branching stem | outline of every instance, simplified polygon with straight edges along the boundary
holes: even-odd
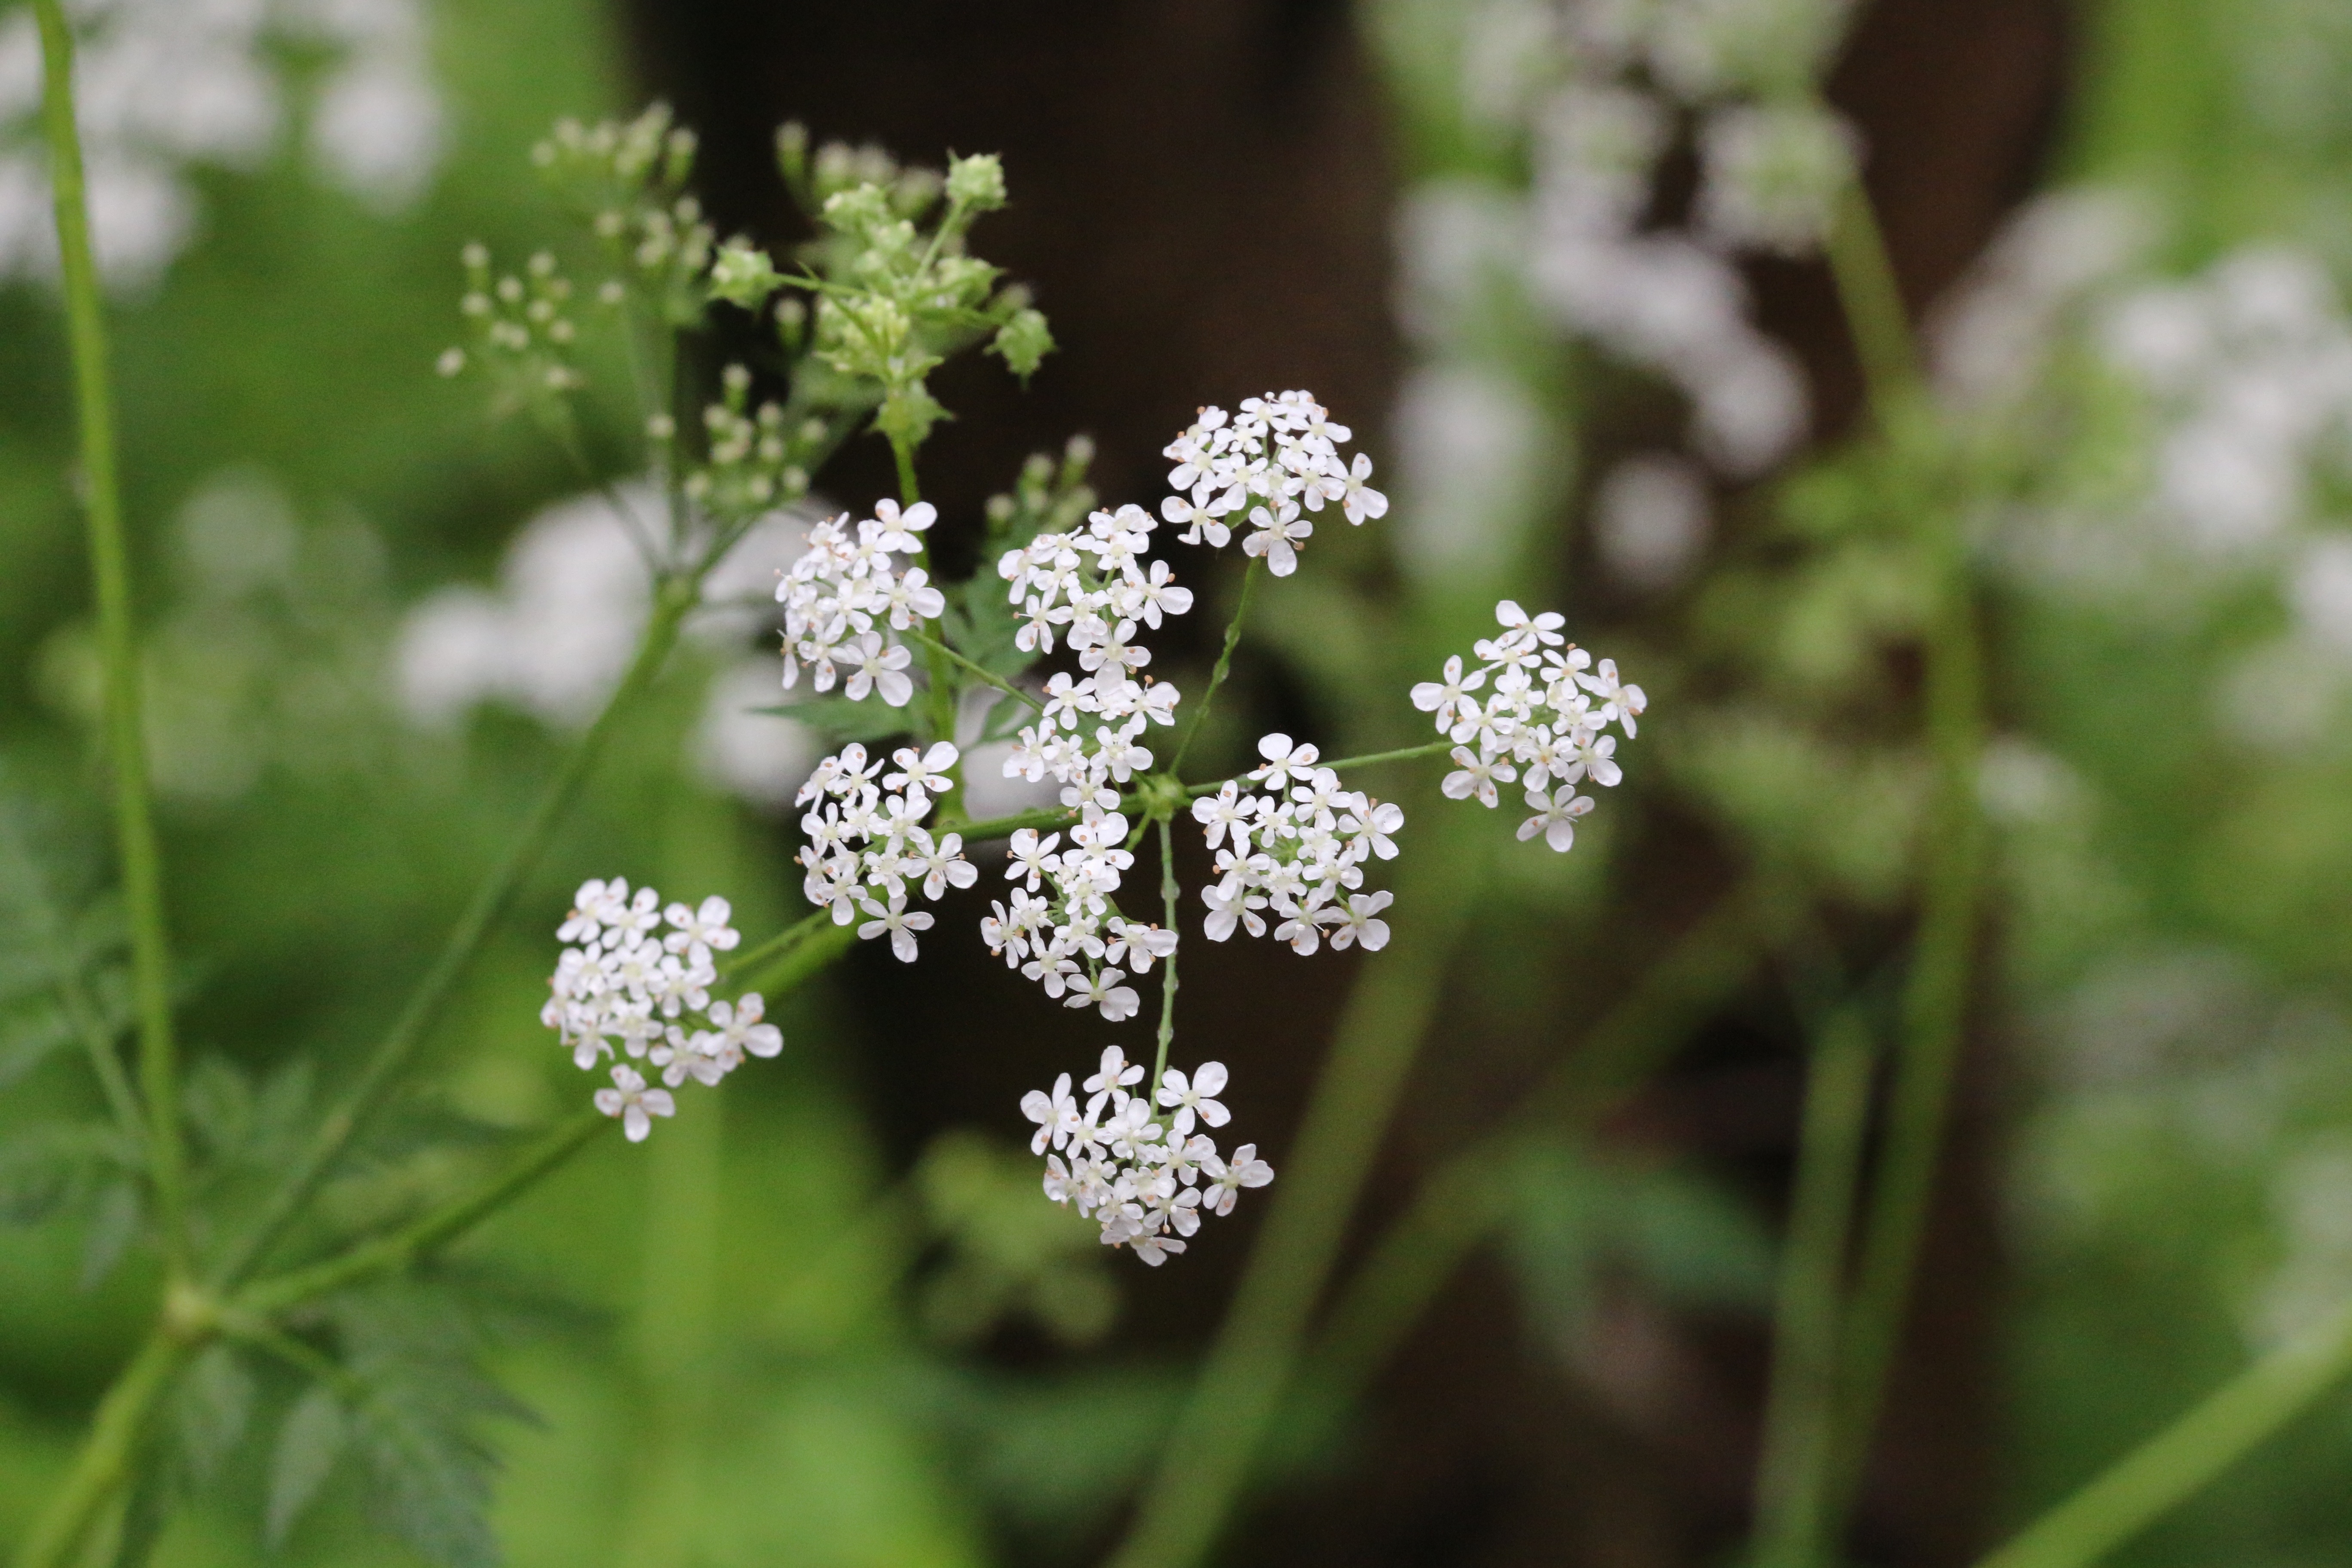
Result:
[[[248,1278],[306,1205],[352,1137],[379,1107],[391,1079],[404,1066],[449,1002],[462,975],[529,875],[602,752],[637,699],[651,686],[696,602],[697,587],[690,578],[668,578],[658,584],[652,615],[630,668],[595,721],[572,749],[500,862],[475,894],[435,963],[335,1110],[327,1116],[251,1231],[230,1252],[220,1273],[223,1288],[232,1288]]]

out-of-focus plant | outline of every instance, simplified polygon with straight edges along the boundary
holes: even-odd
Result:
[[[494,1457],[478,1423],[519,1409],[480,1370],[459,1279],[422,1267],[614,1124],[642,1143],[689,1081],[709,1087],[784,1045],[765,1007],[862,936],[913,963],[930,915],[908,904],[978,879],[962,847],[1010,839],[1010,893],[981,934],[1052,997],[1121,1022],[1140,1007],[1125,977],[1159,970],[1161,1001],[1150,1077],[1112,1045],[1077,1098],[1067,1078],[1024,1100],[1050,1197],[1095,1217],[1103,1242],[1158,1264],[1274,1172],[1248,1142],[1223,1157],[1207,1131],[1230,1121],[1223,1065],[1172,1068],[1180,909],[1171,827],[1189,813],[1219,857],[1204,934],[1271,933],[1297,952],[1388,945],[1387,892],[1360,890],[1370,861],[1394,858],[1402,812],[1342,783],[1339,770],[1452,752],[1442,794],[1497,807],[1508,784],[1531,810],[1517,835],[1565,852],[1592,801],[1575,786],[1619,781],[1612,726],[1631,738],[1644,694],[1564,637],[1562,616],[1499,604],[1495,632],[1410,693],[1441,739],[1335,763],[1284,734],[1259,741],[1264,764],[1243,777],[1188,784],[1177,771],[1229,668],[1260,577],[1292,577],[1326,508],[1357,525],[1388,510],[1348,431],[1302,391],[1209,409],[1168,448],[1174,491],[1160,509],[1086,510],[1081,444],[989,510],[983,544],[997,581],[934,581],[918,456],[944,411],[929,380],[954,353],[983,345],[1024,380],[1054,345],[1043,317],[966,246],[972,222],[1007,200],[994,157],[957,158],[944,175],[780,134],[779,164],[819,235],[785,264],[741,238],[719,239],[688,189],[696,142],[658,107],[629,124],[562,125],[533,156],[604,253],[592,290],[551,250],[504,271],[484,246],[465,251],[467,342],[442,355],[441,374],[487,379],[494,414],[527,414],[600,489],[651,582],[627,665],[421,982],[358,1070],[320,1097],[300,1060],[256,1086],[226,1068],[179,1061],[113,443],[111,396],[75,117],[72,35],[58,4],[41,3],[46,112],[81,421],[87,519],[100,614],[91,653],[113,774],[127,942],[112,939],[105,905],[60,896],[24,834],[9,839],[12,895],[27,910],[26,989],[42,996],[10,1051],[26,1063],[78,1036],[116,1119],[109,1127],[41,1129],[11,1154],[10,1189],[27,1211],[86,1201],[92,1272],[142,1243],[163,1259],[152,1331],[111,1389],[22,1558],[42,1567],[92,1552],[141,1556],[177,1502],[259,1432],[260,1385],[291,1381],[270,1447],[263,1533],[282,1539],[349,1454],[366,1464],[382,1521],[429,1558],[461,1564],[495,1557],[484,1510]],[[814,527],[781,575],[784,685],[840,696],[790,706],[793,718],[846,741],[802,785],[809,918],[746,946],[725,898],[672,903],[618,877],[581,885],[542,1015],[582,1069],[610,1071],[590,1109],[542,1131],[488,1178],[362,1194],[344,1177],[374,1149],[397,1089],[604,751],[646,697],[720,567],[757,526],[805,499],[824,460],[861,428],[888,441],[901,494]],[[955,1338],[1019,1308],[1075,1340],[1106,1327],[1102,1282],[1035,1209],[1013,1219],[992,1157],[943,1144],[923,1168],[921,1199],[950,1246],[930,1317]],[[1150,677],[1138,631],[1192,607],[1150,544],[1162,518],[1213,548],[1240,536],[1249,565],[1208,688],[1180,727],[1176,687]],[[623,363],[658,495],[602,483],[581,439],[601,357]],[[1058,787],[1058,805],[971,821],[960,725],[987,743],[1013,735],[1003,774]],[[719,310],[748,314],[766,341],[696,414],[696,344]],[[1115,900],[1136,845],[1157,830],[1161,924],[1129,919]],[[425,1125],[400,1133],[423,1149],[476,1133]],[[1154,726],[1176,731],[1164,766],[1139,741]],[[121,1068],[117,1037],[135,1024],[138,1073]],[[1058,643],[1081,673],[1038,671]],[[1385,1118],[1360,1107],[1358,1142]],[[870,760],[865,740],[911,742]],[[763,374],[785,391],[755,403]]]

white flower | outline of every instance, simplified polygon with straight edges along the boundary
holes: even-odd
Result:
[[[878,691],[887,705],[902,708],[910,700],[913,689],[911,680],[904,672],[911,661],[911,654],[901,645],[885,647],[879,635],[868,632],[856,638],[852,649],[857,666],[845,687],[845,694],[851,701],[863,700],[869,691]]]
[[[1578,795],[1572,784],[1564,784],[1549,795],[1541,790],[1528,790],[1525,797],[1528,807],[1538,814],[1523,823],[1517,833],[1522,842],[1542,833],[1550,847],[1563,854],[1573,847],[1573,821],[1591,811],[1594,802],[1589,797]]]
[[[1270,1184],[1276,1174],[1269,1164],[1256,1158],[1256,1147],[1253,1142],[1237,1148],[1230,1165],[1212,1153],[1201,1162],[1202,1171],[1211,1180],[1202,1202],[1220,1216],[1231,1215],[1239,1189],[1261,1187]]]
[[[1318,750],[1311,744],[1294,744],[1288,735],[1274,732],[1261,737],[1258,747],[1259,754],[1265,759],[1267,765],[1253,772],[1248,777],[1265,782],[1270,789],[1279,792],[1286,788],[1293,776],[1312,768],[1318,761]]]
[[[777,1056],[784,1042],[778,1027],[763,1021],[764,1002],[758,993],[747,993],[731,1004],[725,1001],[712,1003],[707,1014],[719,1037],[727,1046],[766,1059]]]
[[[621,1118],[626,1138],[633,1142],[642,1142],[649,1135],[652,1116],[671,1117],[675,1110],[674,1099],[667,1089],[647,1087],[646,1079],[625,1064],[615,1064],[610,1072],[614,1087],[597,1090],[593,1098],[596,1108],[604,1115]]]
[[[1213,1097],[1225,1088],[1228,1074],[1222,1063],[1203,1062],[1190,1078],[1179,1068],[1167,1068],[1155,1098],[1160,1106],[1171,1109],[1171,1123],[1177,1135],[1186,1135],[1192,1131],[1196,1115],[1210,1127],[1223,1127],[1231,1118],[1228,1110]]]
[[[663,915],[673,930],[664,938],[664,944],[671,952],[688,952],[696,963],[707,963],[709,950],[730,951],[740,943],[740,934],[730,928],[731,907],[727,900],[715,896],[706,899],[698,910],[680,903],[669,904]]]
[[[1074,1008],[1095,1005],[1107,1021],[1118,1022],[1134,1016],[1140,1008],[1140,995],[1131,987],[1118,984],[1121,972],[1107,966],[1091,978],[1072,978],[1065,1005]]]
[[[1121,1105],[1126,1101],[1126,1087],[1140,1080],[1144,1074],[1143,1067],[1127,1062],[1120,1048],[1116,1046],[1108,1046],[1100,1055],[1097,1072],[1085,1080],[1082,1086],[1090,1094],[1117,1096]]]
[[[893,753],[892,759],[901,770],[883,777],[885,788],[911,791],[919,787],[942,795],[955,787],[950,773],[961,757],[957,747],[947,742],[938,742],[924,752],[908,746]]]
[[[857,928],[860,940],[871,940],[888,932],[895,955],[902,962],[912,963],[919,954],[915,932],[929,930],[934,922],[931,914],[919,910],[906,910],[904,893],[892,893],[887,908],[871,900],[861,899],[858,905],[870,919]]]
[[[1466,693],[1475,690],[1485,683],[1486,670],[1473,670],[1465,679],[1462,658],[1457,655],[1449,657],[1444,667],[1443,682],[1422,682],[1412,688],[1411,700],[1415,707],[1423,711],[1434,713],[1436,725],[1440,731],[1450,731],[1460,714]]]
[[[1265,556],[1270,573],[1277,578],[1293,574],[1297,570],[1296,546],[1312,536],[1313,524],[1298,515],[1295,507],[1286,504],[1273,513],[1263,506],[1252,509],[1247,519],[1255,531],[1244,541],[1244,551],[1251,556]]]
[[[1059,1075],[1050,1095],[1033,1089],[1024,1096],[1020,1105],[1024,1116],[1039,1125],[1032,1142],[1032,1154],[1043,1154],[1048,1144],[1056,1149],[1066,1147],[1073,1126],[1079,1121],[1076,1102],[1070,1092],[1071,1076],[1066,1072]]]
[[[1352,943],[1360,943],[1366,952],[1376,952],[1385,947],[1391,935],[1388,924],[1375,917],[1392,901],[1392,895],[1384,889],[1369,894],[1352,894],[1348,898],[1343,919],[1336,922],[1330,939],[1334,950],[1344,950]]]
[[[1489,808],[1497,806],[1499,799],[1497,784],[1513,782],[1517,773],[1508,761],[1475,753],[1464,746],[1455,746],[1451,754],[1459,770],[1447,775],[1441,784],[1442,792],[1450,799],[1475,798]]]
[[[1367,482],[1372,471],[1371,461],[1362,453],[1354,456],[1352,466],[1340,482],[1342,509],[1351,525],[1360,525],[1368,517],[1376,519],[1384,516],[1389,505],[1384,494],[1369,487]]]

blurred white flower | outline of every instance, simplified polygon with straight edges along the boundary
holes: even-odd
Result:
[[[1687,574],[1705,547],[1710,526],[1709,497],[1704,475],[1692,464],[1666,454],[1647,454],[1619,461],[1601,485],[1593,502],[1595,542],[1601,559],[1612,576],[1633,588],[1654,591],[1672,586]]]
[[[1860,154],[1859,137],[1843,117],[1822,106],[1800,102],[1726,107],[1710,113],[1699,132],[1704,177],[1696,209],[1700,227],[1722,244],[1792,255],[1807,253],[1825,240],[1840,197],[1857,176]]]
[[[195,232],[198,206],[185,172],[195,164],[249,171],[276,151],[288,118],[276,54],[288,42],[329,51],[309,125],[315,161],[332,182],[383,211],[401,210],[421,195],[442,155],[442,109],[426,55],[426,16],[420,0],[86,0],[72,7],[78,35],[76,86],[96,259],[110,287],[132,293],[152,285]],[[40,66],[37,35],[29,6],[0,18],[0,276],[54,276],[56,258],[44,154],[39,137]]]

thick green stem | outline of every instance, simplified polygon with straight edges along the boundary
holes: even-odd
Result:
[[[1242,590],[1208,684],[1193,711],[1166,771],[1175,776],[1207,716],[1213,700],[1229,675],[1232,658],[1241,637],[1253,593],[1263,572],[1264,557],[1252,557],[1245,570]]]
[[[128,559],[117,472],[115,428],[103,309],[91,246],[74,98],[72,35],[58,0],[35,0],[44,62],[43,123],[49,152],[61,279],[75,377],[80,438],[80,479],[96,600],[106,740],[113,776],[116,832],[131,936],[132,995],[139,1037],[139,1075],[145,1102],[149,1172],[169,1273],[184,1271],[187,1247],[185,1158],[180,1121],[170,990],[170,963],[162,890],[161,857],[152,821],[143,739],[140,675],[132,623]]]
[[[1932,598],[1925,641],[1925,726],[1936,772],[1920,917],[1901,1008],[1901,1033],[1885,1145],[1871,1199],[1843,1358],[1837,1432],[1823,1485],[1819,1539],[1837,1541],[1866,1462],[1888,1372],[1899,1342],[1941,1149],[1969,987],[1979,907],[1982,828],[1975,788],[1984,723],[1982,655],[1972,583],[1954,510],[1946,506],[1919,522]],[[1850,193],[1832,234],[1830,258],[1842,304],[1871,379],[1874,410],[1883,432],[1893,433],[1916,395],[1917,361],[1879,230],[1859,188]]]
[[[1979,1563],[1979,1568],[2081,1568],[2095,1562],[2211,1482],[2352,1373],[2352,1306],[2347,1306],[2321,1325],[2256,1363]]]
[[[1834,1436],[1838,1393],[1838,1331],[1853,1211],[1869,1113],[1873,1056],[1867,1020],[1850,1007],[1832,1016],[1816,1043],[1810,1068],[1796,1172],[1774,1317],[1773,1358],[1758,1478],[1755,1562],[1759,1568],[1811,1568],[1822,1559],[1822,1506]]]
[[[1369,957],[1358,978],[1234,1300],[1145,1494],[1132,1532],[1113,1561],[1115,1568],[1190,1568],[1203,1558],[1224,1526],[1294,1373],[1311,1311],[1328,1279],[1363,1183],[1440,997],[1444,978],[1484,869],[1476,837],[1443,833],[1398,902],[1412,917],[1399,920],[1391,949]]]
[[[690,578],[667,578],[657,585],[655,605],[635,659],[601,714],[573,748],[497,868],[480,887],[430,969],[336,1109],[326,1118],[254,1227],[230,1253],[221,1272],[223,1284],[231,1288],[248,1277],[308,1202],[355,1133],[380,1107],[391,1079],[407,1063],[454,994],[460,979],[532,869],[604,748],[638,697],[650,688],[697,600],[697,585]]]
[[[89,1434],[72,1466],[18,1551],[17,1568],[63,1568],[99,1518],[124,1486],[160,1403],[196,1347],[192,1341],[158,1330],[145,1341],[100,1403]]]

